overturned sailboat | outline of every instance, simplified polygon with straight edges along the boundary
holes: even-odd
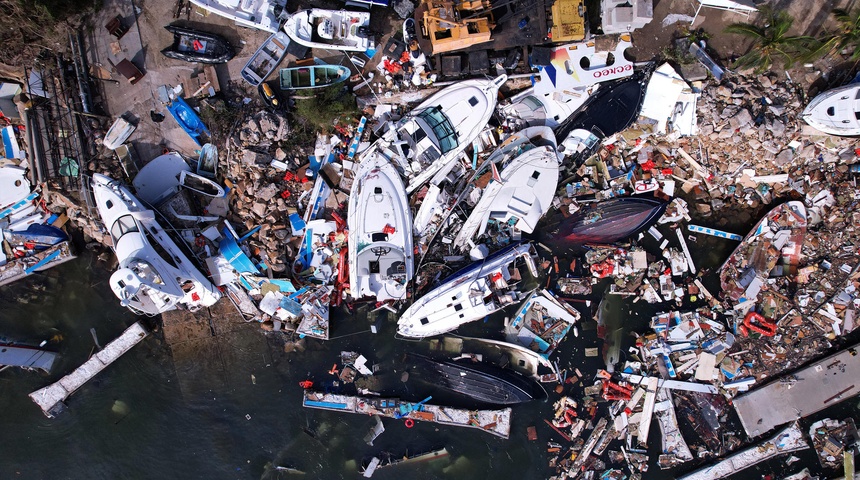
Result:
[[[581,246],[587,244],[607,244],[617,242],[629,238],[650,227],[660,218],[668,205],[666,201],[656,198],[638,196],[614,198],[594,204],[589,208],[584,208],[562,221],[555,231],[550,232],[550,237],[553,241],[572,246]]]
[[[349,265],[350,287],[353,298],[374,297],[379,301],[404,299],[406,295],[406,287],[413,275],[414,267],[410,210],[403,184],[395,168],[382,155],[375,155],[360,164],[350,193],[348,222],[349,230]]]
[[[531,275],[537,277],[537,270],[534,260],[536,253],[531,244],[520,244],[510,246],[491,255],[483,260],[472,264],[450,276],[444,283],[415,301],[398,321],[398,334],[406,337],[419,338],[442,334],[453,330],[466,323],[479,320],[519,300],[525,293],[521,284],[522,277],[516,264],[518,259],[525,263]]]
[[[111,288],[122,304],[137,314],[154,315],[179,308],[184,308],[193,311],[213,305],[220,297],[220,292],[193,264],[155,219],[155,213],[147,208],[124,187],[114,180],[100,174],[94,174],[92,183],[93,193],[102,221],[109,232],[120,268],[109,278]]]

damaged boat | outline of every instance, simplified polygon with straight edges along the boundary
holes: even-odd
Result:
[[[530,297],[524,301],[517,313],[511,321],[506,322],[505,327],[506,336],[509,341],[518,343],[548,358],[571,329],[580,318],[579,312],[565,302],[558,299],[550,292],[545,289],[532,293]]]
[[[199,146],[204,145],[200,138],[204,136],[209,137],[210,135],[208,128],[192,107],[181,97],[177,97],[167,104],[167,109],[176,120],[179,125]]]
[[[255,28],[273,33],[279,29],[279,18],[284,8],[286,2],[282,0],[246,0],[242,1],[222,0],[191,0],[192,4],[211,12],[234,21],[243,27]]]
[[[489,158],[494,177],[484,190],[479,200],[457,235],[453,243],[456,248],[466,248],[472,241],[473,237],[483,235],[490,224],[508,225],[518,230],[529,233],[533,232],[538,221],[550,207],[559,180],[559,164],[554,135],[549,127],[532,127],[515,134],[505,141],[500,148],[500,158]],[[502,168],[501,173],[497,172],[497,163]]]
[[[620,241],[634,236],[650,227],[661,217],[668,205],[666,201],[656,198],[638,196],[614,198],[593,204],[588,208],[583,208],[560,223],[557,228],[550,232],[551,241],[570,246],[580,246],[588,244],[608,244]]]
[[[855,136],[860,135],[860,100],[860,84],[853,83],[848,85],[840,87],[821,93],[810,102],[801,114],[801,118],[809,125],[827,134],[846,136]]]
[[[398,321],[398,334],[409,338],[422,338],[442,334],[453,330],[466,323],[479,320],[521,299],[525,293],[521,284],[522,278],[517,264],[519,260],[526,265],[531,275],[536,278],[538,273],[534,260],[536,253],[532,245],[528,243],[510,246],[466,267],[450,276],[443,284],[421,297],[411,305]]]
[[[283,59],[286,54],[290,41],[286,34],[282,32],[276,32],[265,41],[248,61],[243,68],[241,72],[241,77],[253,86],[259,86],[275,69]]]
[[[179,308],[184,308],[193,311],[215,304],[220,297],[219,290],[192,263],[182,250],[156,221],[154,212],[146,207],[127,189],[114,180],[101,174],[94,174],[92,186],[97,207],[103,223],[108,229],[120,268],[110,278],[110,287],[123,305],[135,313],[151,316]]]
[[[467,360],[458,362],[443,360],[436,360],[410,352],[407,357],[415,372],[425,381],[439,387],[468,397],[484,404],[495,405],[510,405],[532,401],[546,399],[547,393],[539,383],[518,373],[481,362]]]
[[[414,271],[410,209],[402,181],[395,168],[382,155],[375,155],[359,164],[350,194],[347,224],[349,228],[348,255],[350,287],[353,298],[374,297],[379,301],[404,299],[406,295],[406,288],[413,275]]]
[[[163,27],[174,35],[173,43],[161,51],[162,55],[169,58],[191,62],[216,64],[228,62],[234,55],[233,50],[228,41],[219,35],[173,25]]]
[[[374,40],[369,27],[370,17],[370,12],[337,11],[314,8],[312,9],[300,10],[288,18],[284,26],[284,30],[293,41],[310,48],[317,48],[330,50],[353,51],[363,52],[374,47]]]

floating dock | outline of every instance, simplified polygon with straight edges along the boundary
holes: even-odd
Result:
[[[403,419],[415,421],[428,421],[440,424],[479,429],[505,439],[509,438],[511,414],[511,408],[506,408],[502,410],[470,410],[422,404],[419,411],[413,410],[419,404],[408,402],[402,402],[398,399],[371,397],[362,397],[319,393],[321,392],[304,391],[303,407],[368,415],[378,415],[383,417]]]
[[[761,444],[754,446],[732,455],[713,465],[695,471],[688,475],[679,478],[679,480],[709,480],[727,477],[776,456],[809,448],[809,444],[805,440],[798,424],[796,422],[781,431],[777,435]]]
[[[148,334],[140,322],[136,322],[122,333],[117,339],[113,340],[74,371],[53,384],[29,394],[30,398],[41,408],[47,417],[52,418],[63,408],[63,402],[73,393],[87,382],[145,338]]]
[[[825,358],[793,374],[774,381],[746,394],[736,397],[733,402],[741,422],[747,434],[751,437],[763,434],[778,426],[815,413],[860,393],[860,356],[856,347],[852,347]]]

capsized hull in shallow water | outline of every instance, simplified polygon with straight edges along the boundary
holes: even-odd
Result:
[[[662,215],[667,207],[668,203],[658,198],[636,197],[621,197],[600,202],[584,208],[562,221],[556,229],[550,233],[550,241],[567,246],[579,246],[587,244],[607,244],[621,241],[636,235],[653,225]]]

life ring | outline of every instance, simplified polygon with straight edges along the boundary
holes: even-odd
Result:
[[[195,239],[195,244],[196,246],[201,248],[205,246],[206,242],[205,243],[205,239],[202,235],[198,235]]]
[[[406,427],[407,428],[413,428],[414,424],[414,420],[410,418],[407,418],[404,423],[404,424]]]

